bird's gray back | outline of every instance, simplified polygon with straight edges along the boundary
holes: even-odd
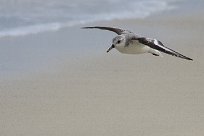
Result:
[[[123,34],[125,38],[126,44],[125,42],[125,46],[128,46],[131,42],[132,44],[133,40],[135,40],[139,38],[140,38],[140,36],[135,34],[131,32],[132,33],[127,33]]]

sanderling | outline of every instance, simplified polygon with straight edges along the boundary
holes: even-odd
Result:
[[[181,54],[169,48],[164,46],[162,42],[156,39],[148,38],[137,35],[130,31],[117,28],[109,27],[93,26],[95,27],[83,27],[83,29],[91,29],[95,28],[104,30],[108,30],[117,33],[115,34],[119,34],[112,40],[112,45],[107,51],[108,53],[111,49],[116,48],[119,52],[127,54],[134,54],[149,53],[153,54],[155,56],[162,56],[161,52],[166,53],[170,55],[182,58],[183,59],[192,60],[194,60]]]

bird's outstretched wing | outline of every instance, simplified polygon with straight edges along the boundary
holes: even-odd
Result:
[[[119,35],[127,33],[133,33],[127,30],[119,29],[121,28],[107,27],[95,26],[93,27],[82,27],[82,29],[92,29],[96,28],[97,29],[106,30],[114,32]]]
[[[194,60],[181,54],[169,48],[164,46],[165,45],[161,44],[163,43],[155,39],[145,38],[146,37],[142,37],[135,39],[137,40],[141,43],[150,47],[157,50],[168,54],[174,56],[189,60]]]

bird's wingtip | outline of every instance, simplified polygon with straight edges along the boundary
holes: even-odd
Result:
[[[87,29],[94,28],[96,27],[81,27],[81,29]]]
[[[193,59],[188,57],[184,57],[184,59],[188,60],[193,61]]]
[[[88,27],[81,27],[81,29],[86,29]]]
[[[191,58],[187,59],[193,61],[193,59]]]

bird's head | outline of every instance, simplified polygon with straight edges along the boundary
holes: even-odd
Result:
[[[108,53],[111,49],[119,47],[124,47],[125,45],[125,37],[121,35],[118,35],[120,36],[115,36],[117,37],[113,38],[112,42],[112,46],[107,50]]]

